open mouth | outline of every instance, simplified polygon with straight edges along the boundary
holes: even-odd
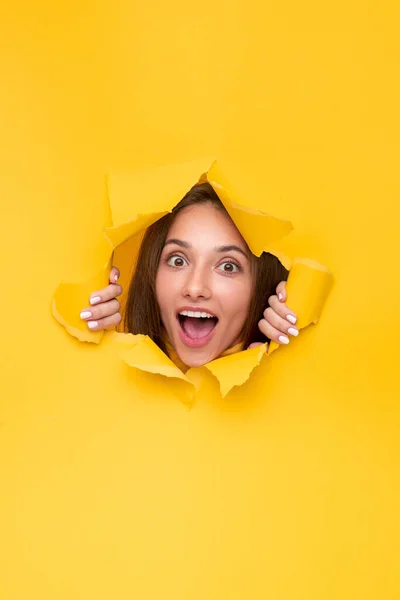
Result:
[[[187,345],[193,347],[199,347],[205,345],[211,337],[218,322],[218,318],[211,314],[203,311],[181,311],[177,316],[180,327],[181,340]]]

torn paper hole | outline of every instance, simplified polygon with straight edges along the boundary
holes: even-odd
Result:
[[[325,301],[332,285],[332,276],[328,269],[309,259],[292,259],[283,252],[279,243],[293,228],[290,221],[267,214],[255,208],[248,208],[248,199],[242,199],[236,191],[234,172],[229,172],[229,168],[207,159],[188,163],[169,166],[123,175],[109,175],[108,180],[108,190],[113,223],[103,231],[111,245],[110,259],[101,271],[82,284],[61,283],[53,298],[52,307],[54,317],[73,335],[82,341],[100,342],[104,332],[91,332],[84,321],[80,320],[79,313],[86,304],[89,293],[106,286],[113,257],[122,274],[121,283],[126,293],[144,233],[150,225],[172,210],[190,188],[199,181],[209,181],[252,252],[259,257],[265,251],[275,255],[290,272],[287,287],[290,306],[298,315],[297,325],[300,329],[318,321]],[[196,387],[191,379],[193,368],[184,373],[148,336],[119,333],[114,339],[119,345],[122,358],[131,368],[164,376],[170,385],[179,380],[188,391],[188,402],[194,398]],[[272,342],[266,354],[264,345],[216,359],[205,366],[218,380],[222,396],[226,396],[233,387],[241,385],[247,381],[254,369],[279,346]]]

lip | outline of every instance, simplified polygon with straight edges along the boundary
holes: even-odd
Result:
[[[201,348],[205,346],[213,337],[214,333],[218,326],[218,320],[214,327],[208,335],[202,338],[198,339],[193,339],[187,336],[180,324],[179,319],[179,314],[181,311],[206,312],[212,315],[218,319],[214,313],[207,308],[196,306],[185,306],[179,308],[176,317],[178,331],[180,339],[185,346],[192,348]]]

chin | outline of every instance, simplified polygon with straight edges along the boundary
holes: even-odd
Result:
[[[200,367],[210,362],[215,359],[218,355],[214,353],[206,352],[196,353],[192,351],[186,349],[182,350],[176,350],[179,357],[182,362],[189,367]]]

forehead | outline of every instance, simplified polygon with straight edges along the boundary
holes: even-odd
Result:
[[[212,246],[230,244],[234,244],[246,248],[246,243],[235,225],[227,213],[210,204],[188,206],[179,212],[168,233],[168,238],[174,237],[195,244],[197,240],[209,240]]]

